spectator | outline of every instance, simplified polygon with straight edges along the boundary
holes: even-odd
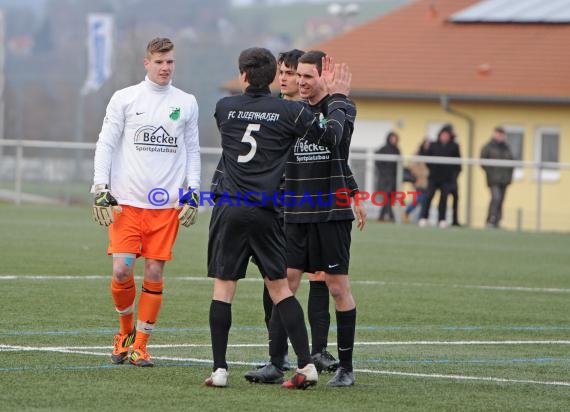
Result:
[[[461,167],[459,167],[453,183],[450,188],[450,194],[452,198],[452,226],[461,227],[461,225],[458,220],[458,205],[459,201],[458,188],[457,179],[458,175],[461,170]],[[455,143],[455,134],[452,134],[451,139],[452,142]]]
[[[425,202],[422,208],[421,218],[418,224],[424,228],[427,224],[431,202],[437,190],[441,191],[438,209],[438,226],[444,228],[448,226],[446,219],[447,203],[448,196],[457,186],[457,177],[461,170],[461,165],[450,164],[428,163],[429,174],[428,181],[428,188],[426,192]],[[438,134],[437,141],[430,144],[426,151],[425,155],[429,156],[461,158],[459,146],[454,140],[455,135],[451,124],[445,124]]]
[[[498,228],[502,215],[502,209],[507,187],[512,181],[513,167],[487,166],[483,166],[486,176],[487,184],[491,192],[491,200],[489,206],[486,223],[487,227],[494,228]],[[513,155],[505,140],[506,138],[506,133],[504,129],[498,126],[494,130],[491,140],[482,148],[480,157],[483,159],[494,159],[513,160]]]
[[[386,193],[386,202],[381,208],[378,220],[383,221],[394,222],[394,215],[391,203],[391,193],[395,192],[397,183],[397,162],[392,160],[381,160],[376,161],[377,179],[377,190]],[[375,152],[378,154],[383,154],[400,155],[400,151],[398,147],[399,136],[394,132],[392,131],[387,134],[385,145]]]

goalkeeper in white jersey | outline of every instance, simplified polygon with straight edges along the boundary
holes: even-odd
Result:
[[[197,217],[201,166],[198,133],[198,107],[195,97],[171,85],[175,67],[174,46],[168,38],[155,38],[148,43],[144,63],[147,74],[142,82],[115,92],[110,101],[96,147],[94,163],[94,178],[92,190],[94,197],[93,215],[96,222],[109,228],[108,254],[113,256],[111,292],[119,318],[119,331],[115,336],[112,362],[118,364],[127,361],[137,366],[154,366],[146,348],[148,339],[154,328],[162,302],[164,262],[172,259],[172,249],[180,225],[189,226],[195,223]],[[136,295],[134,271],[136,258],[144,256],[144,277],[135,320],[134,306]]]

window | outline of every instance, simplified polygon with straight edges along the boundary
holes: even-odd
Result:
[[[507,125],[502,125],[506,132],[506,142],[511,150],[513,156],[513,160],[523,160],[523,152],[524,130],[521,126]],[[521,180],[524,176],[524,169],[520,167],[514,169],[513,176],[514,180]]]
[[[351,142],[351,148],[371,149],[376,150],[385,144],[388,132],[393,129],[394,125],[391,121],[383,120],[362,120],[356,119],[354,128],[355,127]]]
[[[535,141],[535,161],[554,163],[559,163],[559,157],[560,133],[558,128],[554,127],[541,127],[536,130]],[[558,168],[554,165],[551,165],[543,167],[541,177],[543,180],[550,181],[560,180],[560,174]]]
[[[355,127],[351,142],[351,151],[368,153],[371,157],[376,150],[385,144],[387,133],[394,128],[393,122],[386,120],[357,120],[355,122]],[[372,158],[368,161],[360,159],[351,158],[350,165],[361,188],[359,189],[373,192],[375,185],[375,174],[374,163]]]

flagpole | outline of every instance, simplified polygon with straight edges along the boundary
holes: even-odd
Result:
[[[92,13],[87,16],[87,51],[88,59],[86,79],[78,94],[76,124],[75,142],[84,142],[84,113],[85,99],[87,94],[97,91],[111,75],[112,37],[113,25],[113,15],[105,13]],[[83,155],[81,149],[77,149],[75,155],[75,180],[80,181],[82,175],[83,163]]]
[[[77,109],[76,120],[75,141],[79,143],[84,141],[84,105],[85,95],[81,89],[78,94]],[[76,149],[75,153],[74,170],[74,181],[79,182],[81,181],[82,173],[82,162],[83,158],[81,149]]]

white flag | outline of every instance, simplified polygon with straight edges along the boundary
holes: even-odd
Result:
[[[93,91],[97,91],[102,85],[111,75],[112,41],[113,19],[112,14],[94,13],[87,16],[88,29],[87,45],[88,53],[88,72],[86,80],[81,92],[83,94],[87,94]]]

